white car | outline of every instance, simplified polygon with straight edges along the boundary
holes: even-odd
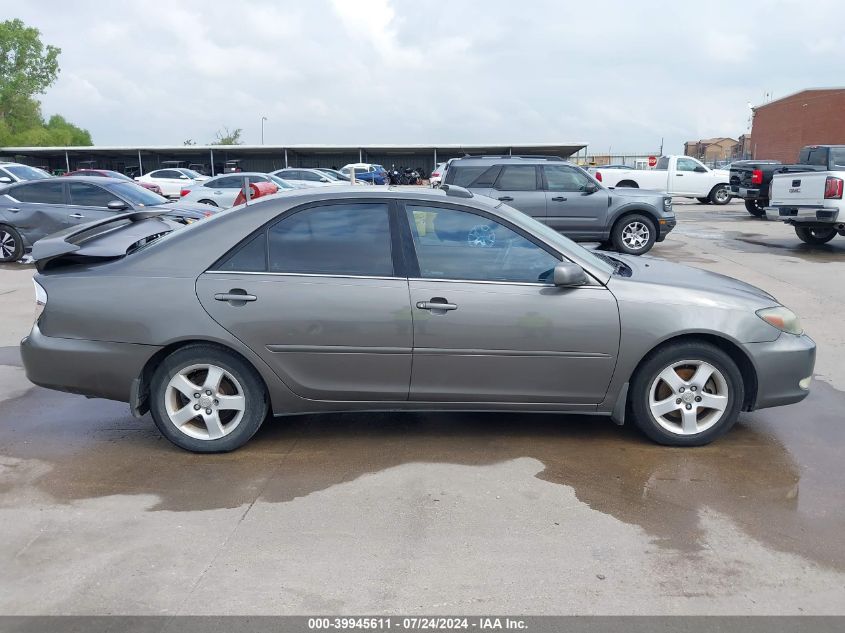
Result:
[[[446,167],[447,163],[444,162],[437,165],[433,172],[431,174],[429,178],[430,185],[435,188],[439,187],[445,174]]]
[[[730,202],[731,196],[729,185],[729,170],[709,169],[696,159],[686,156],[662,156],[654,169],[603,169],[599,166],[588,169],[606,188],[629,187],[665,192],[672,196],[694,198],[703,203],[708,204],[724,205]]]
[[[42,169],[19,163],[5,162],[0,162],[0,185],[9,184],[19,182],[53,177],[50,174]]]
[[[244,179],[247,178],[250,184],[260,182],[271,182],[277,186],[280,191],[298,189],[295,185],[275,176],[258,172],[241,172],[234,174],[225,174],[211,178],[203,182],[187,186],[181,190],[181,200],[206,204],[226,209],[232,207],[242,188]]]
[[[158,185],[165,197],[179,198],[181,194],[181,190],[186,187],[207,180],[208,177],[186,168],[167,168],[153,171],[139,177],[135,177],[135,181],[151,183]]]
[[[306,186],[334,186],[349,185],[349,182],[343,181],[331,174],[326,173],[316,169],[304,168],[284,168],[270,173],[288,182],[296,184],[302,184]]]

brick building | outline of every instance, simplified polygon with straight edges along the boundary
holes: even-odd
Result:
[[[739,156],[738,151],[741,151],[741,147],[738,141],[728,137],[716,137],[718,138],[703,139],[696,141],[689,141],[684,144],[684,154],[698,159],[704,162],[711,163],[717,161],[733,160]]]
[[[759,159],[775,159],[787,163],[794,163],[802,146],[817,144],[845,144],[845,88],[808,89],[753,108],[754,112],[750,146],[752,157]]]

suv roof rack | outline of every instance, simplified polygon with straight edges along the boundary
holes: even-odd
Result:
[[[474,196],[472,192],[462,187],[448,184],[444,184],[439,187],[446,193],[447,196],[462,198],[473,198]]]
[[[466,154],[461,158],[484,158],[507,159],[515,158],[522,159],[537,159],[553,161],[560,161],[562,162],[567,160],[559,156],[549,155],[509,154],[507,155],[474,154]]]

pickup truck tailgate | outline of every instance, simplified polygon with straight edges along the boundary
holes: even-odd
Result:
[[[771,206],[806,206],[819,207],[824,206],[825,200],[824,196],[826,182],[829,172],[802,172],[792,173],[776,174],[772,180]]]

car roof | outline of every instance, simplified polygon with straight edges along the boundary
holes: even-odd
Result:
[[[511,156],[468,156],[458,158],[450,159],[447,163],[449,167],[457,165],[478,166],[509,165],[537,165],[550,163],[572,165],[572,163],[558,157],[551,157],[547,158],[543,157]]]

